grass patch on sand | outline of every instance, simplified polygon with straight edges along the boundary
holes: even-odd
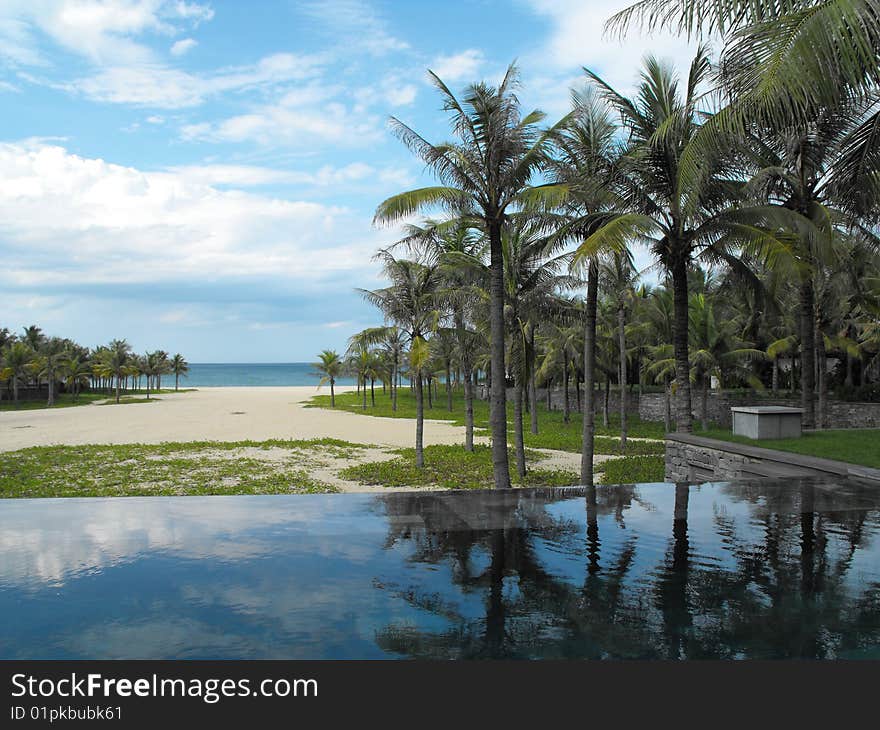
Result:
[[[478,445],[473,453],[468,452],[460,445],[431,445],[424,448],[425,467],[419,470],[415,465],[415,450],[411,448],[396,450],[397,456],[389,460],[355,465],[342,470],[339,474],[341,478],[369,485],[377,485],[385,487],[435,487],[445,489],[478,489],[493,487],[493,473],[490,447]],[[528,450],[526,454],[528,469],[525,480],[520,481],[512,474],[516,486],[566,486],[576,484],[579,476],[572,470],[534,468],[530,465],[547,458],[544,454]],[[515,469],[515,455],[511,452],[511,469]]]
[[[75,397],[69,393],[59,393],[55,395],[55,402],[51,407],[47,405],[45,398],[39,399],[20,400],[17,404],[11,400],[5,399],[0,402],[0,411],[19,411],[64,408],[96,404],[101,405],[115,404],[115,391],[108,394],[106,390],[84,392]],[[146,389],[122,391],[120,403],[138,403],[147,402]],[[157,400],[156,395],[195,392],[195,388],[181,389],[177,391],[164,388],[158,391],[150,390],[150,401]]]
[[[876,468],[880,468],[880,429],[842,429],[808,432],[804,432],[802,437],[790,439],[756,440],[733,434],[728,430],[711,429],[704,431],[695,431],[695,435],[759,447],[834,460]]]
[[[552,449],[579,453],[581,449],[582,422],[579,414],[573,412],[569,423],[565,423],[563,412],[555,410],[547,411],[545,403],[538,403],[539,434],[530,434],[528,413],[524,415],[524,442],[527,447]],[[370,416],[414,419],[416,415],[415,398],[408,387],[400,387],[397,412],[392,410],[390,395],[378,389],[374,407],[368,392],[366,409],[363,408],[363,398],[353,391],[337,394],[335,409]],[[662,422],[644,421],[631,414],[628,420],[628,433],[631,437],[657,439],[657,443],[629,441],[626,454],[663,454],[664,426]],[[460,390],[453,393],[453,410],[448,411],[445,391],[441,388],[440,396],[434,403],[434,408],[425,408],[425,419],[450,421],[453,425],[464,426],[464,397]],[[597,419],[596,430],[596,454],[619,454],[619,414],[610,414],[608,427],[602,426],[601,414]],[[474,421],[476,429],[488,430],[488,402],[474,399]],[[330,395],[315,395],[305,406],[330,409]],[[512,436],[513,428],[512,407],[508,404],[509,430]]]
[[[299,494],[337,492],[337,488],[311,476],[309,468],[320,464],[322,457],[347,458],[368,446],[331,439],[283,440],[225,442],[187,442],[181,443],[36,447],[3,453],[0,459],[0,497],[64,497],[253,494]]]
[[[665,460],[663,456],[645,456],[629,456],[605,461],[601,466],[602,470],[601,484],[629,484],[659,482],[663,482],[665,478]]]

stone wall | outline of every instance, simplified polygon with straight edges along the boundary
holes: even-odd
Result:
[[[683,434],[669,434],[666,440],[665,475],[666,481],[699,483],[714,480],[772,478],[776,479],[833,476],[840,479],[854,478],[880,484],[880,470],[826,459],[772,450],[772,441],[768,442],[769,449]]]
[[[551,410],[563,411],[564,403],[563,389],[559,388],[553,388],[550,393]],[[627,405],[627,412],[636,415],[640,413],[639,402],[639,393],[634,390],[628,394]],[[619,413],[619,392],[612,389],[609,393],[609,414]],[[601,413],[604,406],[604,389],[596,389],[594,397],[595,413]],[[573,382],[569,389],[569,408],[572,413],[579,412],[577,396]],[[546,408],[547,400],[547,388],[539,387],[536,392],[539,408]],[[488,388],[482,384],[477,387],[476,393],[478,398],[488,400]],[[508,403],[512,403],[514,395],[514,388],[508,388],[507,393]],[[581,386],[580,396],[582,401],[584,397],[584,390]],[[662,416],[657,420],[662,420]]]
[[[800,399],[796,397],[781,397],[775,398],[740,392],[713,391],[709,394],[707,409],[709,421],[725,428],[731,428],[731,406],[749,406],[772,405],[800,407]],[[826,406],[826,428],[880,428],[880,403],[860,403],[829,400]],[[638,413],[643,420],[663,421],[665,411],[665,398],[663,393],[643,394],[639,402]],[[695,419],[699,417],[700,403],[700,394],[696,391],[692,391],[692,406]]]

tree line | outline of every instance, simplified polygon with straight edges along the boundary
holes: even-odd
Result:
[[[495,487],[509,487],[507,388],[512,383],[516,469],[524,474],[523,413],[537,431],[537,383],[575,386],[583,415],[582,483],[592,484],[595,403],[598,383],[618,383],[622,445],[626,442],[627,384],[660,385],[667,394],[669,426],[686,433],[693,429],[694,400],[705,425],[708,393],[713,377],[723,385],[798,389],[807,428],[823,426],[829,387],[874,390],[880,347],[880,263],[877,231],[880,172],[880,4],[877,0],[843,3],[803,0],[775,3],[746,0],[644,0],[610,19],[608,30],[624,36],[633,24],[670,28],[689,38],[720,34],[723,43],[717,59],[701,44],[683,78],[656,57],[645,58],[634,95],[623,94],[587,68],[583,88],[572,91],[571,111],[551,125],[540,111],[524,111],[517,96],[519,73],[513,64],[498,85],[478,81],[457,97],[439,77],[429,72],[448,116],[452,139],[433,143],[399,119],[390,119],[392,130],[435,176],[437,184],[393,195],[376,208],[376,224],[405,223],[405,237],[377,254],[390,286],[361,293],[383,313],[386,325],[356,334],[345,358],[326,350],[319,365],[332,386],[338,368],[350,368],[364,385],[379,378],[390,384],[393,401],[400,372],[407,370],[417,403],[416,460],[422,466],[423,402],[439,367],[450,391],[453,369],[471,405],[478,370],[488,386]],[[650,253],[656,287],[633,264],[637,246]],[[473,448],[473,406],[467,405],[467,448]],[[829,373],[830,357],[840,365]]]
[[[66,338],[45,335],[39,326],[33,325],[24,328],[20,336],[5,328],[0,329],[0,383],[4,383],[6,392],[11,393],[14,401],[18,405],[20,386],[38,387],[47,384],[47,406],[54,405],[59,383],[76,399],[85,388],[104,389],[109,393],[114,390],[116,403],[120,402],[121,393],[129,388],[139,391],[143,377],[148,399],[152,390],[161,390],[161,376],[173,374],[175,378],[175,390],[179,390],[179,377],[189,372],[189,365],[181,354],[170,355],[161,349],[138,356],[126,340],[114,339],[108,344],[91,349]]]

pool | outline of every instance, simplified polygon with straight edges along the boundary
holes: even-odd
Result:
[[[0,658],[171,658],[298,658],[303,659],[452,658],[880,658],[880,490],[848,482],[790,481],[677,486],[660,484],[615,487],[339,495],[23,500],[0,500]]]

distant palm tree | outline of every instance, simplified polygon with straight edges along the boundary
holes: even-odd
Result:
[[[416,466],[421,469],[424,465],[423,440],[424,406],[423,376],[430,360],[430,349],[423,336],[436,329],[439,313],[437,307],[437,288],[440,280],[437,267],[403,259],[396,259],[388,251],[380,251],[378,257],[384,262],[383,273],[392,282],[389,287],[373,291],[359,290],[363,296],[382,311],[386,319],[396,324],[409,340],[411,372],[414,380],[416,400]]]
[[[55,394],[55,383],[68,355],[66,344],[61,338],[53,337],[44,342],[38,354],[37,361],[37,375],[46,378],[48,386],[47,407],[54,406]]]
[[[120,340],[112,340],[108,348],[105,352],[102,364],[108,377],[115,378],[115,398],[117,405],[120,401],[120,392],[122,379],[128,375],[127,367],[131,364],[132,354],[132,349],[125,339]]]
[[[60,374],[67,386],[73,394],[74,400],[78,399],[81,387],[89,382],[89,377],[92,373],[92,368],[90,363],[79,356],[75,355],[67,358],[61,365]]]
[[[344,363],[336,351],[330,350],[323,350],[319,355],[320,362],[314,364],[315,369],[322,375],[318,388],[329,382],[331,394],[331,407],[335,407],[335,387],[336,379],[342,374],[344,367]]]
[[[181,354],[178,353],[173,356],[170,363],[171,371],[175,376],[175,392],[179,391],[179,379],[180,375],[184,375],[189,372],[189,365],[188,363]]]
[[[19,382],[25,378],[28,373],[28,367],[34,356],[33,350],[24,342],[20,341],[15,341],[10,344],[3,353],[3,362],[9,373],[12,381],[14,402],[17,404],[19,399]]]

